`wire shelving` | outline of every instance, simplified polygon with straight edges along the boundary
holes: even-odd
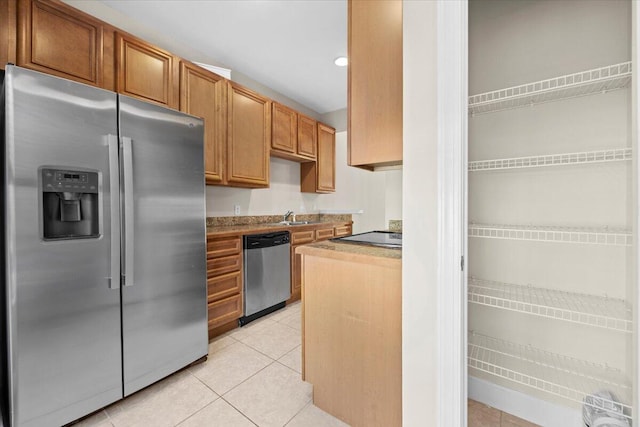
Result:
[[[601,365],[537,349],[532,347],[501,340],[470,331],[468,338],[468,363],[469,367],[537,390],[575,402],[585,404],[585,397],[600,390],[607,390],[612,392],[616,399],[615,401],[602,398],[590,401],[588,405],[601,410],[613,411],[631,421],[632,417],[631,397],[632,389],[630,382],[621,371],[605,365]]]
[[[543,317],[623,332],[631,333],[633,329],[631,307],[625,300],[603,296],[590,295],[536,287],[519,285],[480,279],[471,276],[468,281],[468,302]]]
[[[583,152],[542,155],[512,158],[472,161],[468,163],[468,171],[483,171],[528,168],[573,165],[626,161],[632,159],[632,148],[620,148]]]
[[[601,228],[573,227],[560,227],[538,226],[482,224],[471,223],[468,227],[468,233],[469,237],[513,240],[530,241],[538,241],[577,244],[588,244],[614,246],[632,246],[632,235],[628,230],[605,227]]]
[[[474,95],[469,97],[469,112],[473,115],[487,113],[565,99],[573,98],[627,87],[631,81],[632,71],[632,62],[625,62],[612,65],[521,85]]]

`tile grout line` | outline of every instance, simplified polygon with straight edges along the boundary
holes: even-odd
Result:
[[[206,408],[214,403],[221,398],[218,394],[214,392],[218,397],[201,408],[197,410],[196,411],[174,425],[174,427],[176,427],[183,423],[205,409]]]
[[[271,359],[271,363],[268,364],[262,368],[257,371],[253,374],[224,393],[219,395],[222,399],[227,394],[241,385],[268,367],[277,362],[276,360]]]
[[[219,397],[224,401],[240,414],[250,422],[256,426],[259,427],[257,423],[252,420],[252,419],[245,414],[238,408],[231,403],[222,396]]]
[[[301,375],[301,373],[285,365],[272,357],[232,336],[232,331],[217,338],[229,337],[235,342],[214,351],[211,354],[217,353],[237,343],[243,344],[247,347],[268,358],[271,362],[266,365],[244,380],[224,393],[219,394],[187,368],[187,372],[203,385],[217,396],[215,399],[177,423],[176,427],[203,410],[220,399],[228,404],[250,422],[256,426],[258,426],[255,422],[226,399],[225,395],[238,387],[264,370],[268,367],[276,363],[298,375]],[[286,422],[283,426],[287,424],[311,403],[311,398],[303,407]],[[300,332],[299,330],[277,320],[270,320],[273,322],[286,327],[296,332]],[[282,355],[281,354],[280,358],[288,354],[301,345],[299,344]],[[260,332],[261,330],[256,331],[247,331],[247,335],[251,336]],[[282,320],[291,317],[286,315]],[[268,324],[265,328],[269,328]],[[291,315],[296,314],[291,312]],[[107,416],[110,418],[107,412]],[[268,318],[263,319],[267,320]]]
[[[311,404],[312,404],[312,399],[308,402],[295,414],[282,426],[285,427],[297,416],[303,411]]]

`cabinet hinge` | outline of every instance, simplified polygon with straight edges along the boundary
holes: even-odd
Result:
[[[461,268],[461,271],[464,271],[464,256],[461,256],[461,260],[460,264]]]

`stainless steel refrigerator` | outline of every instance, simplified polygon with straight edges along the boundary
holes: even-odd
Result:
[[[207,355],[206,260],[202,119],[96,88],[8,65],[3,83],[1,121],[3,141],[1,153],[3,199],[1,268],[4,276],[2,330],[2,403],[6,426],[58,426],[77,419],[145,387]]]

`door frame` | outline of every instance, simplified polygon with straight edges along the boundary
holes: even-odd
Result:
[[[437,11],[437,69],[438,183],[438,203],[439,207],[438,224],[438,337],[439,379],[438,426],[467,426],[467,288],[466,266],[467,252],[467,150],[468,118],[468,0],[458,1],[438,0]]]
[[[640,210],[638,194],[639,189],[640,165],[638,161],[638,135],[640,135],[640,126],[638,103],[640,99],[640,88],[638,76],[638,60],[640,60],[640,9],[636,1],[632,1],[632,40],[631,47],[632,65],[631,114],[631,126],[632,152],[636,155],[632,156],[632,195],[633,217],[633,255],[634,265],[632,271],[633,295],[631,299],[633,315],[633,342],[632,346],[634,363],[632,377],[633,396],[632,401],[632,409],[636,424],[640,407],[640,394],[638,390],[640,383],[640,371],[638,358],[640,354],[640,346],[638,334],[640,319],[637,312],[640,307],[640,292],[638,269],[640,265],[640,254],[638,250],[638,238],[640,226]]]
[[[468,0],[453,1],[437,0],[438,96],[438,204],[439,208],[438,231],[438,336],[439,379],[438,426],[467,426],[467,374],[466,359],[467,337],[467,277],[460,269],[460,255],[467,259],[467,206],[468,188],[467,183],[468,139]],[[640,264],[640,252],[637,245],[640,226],[640,201],[638,196],[640,173],[640,163],[635,155],[633,159],[633,219],[634,259],[631,300],[634,314],[633,321],[633,413],[637,414],[640,409],[640,370],[638,358],[640,354],[639,324],[640,292],[638,268]],[[638,77],[638,62],[640,58],[640,6],[632,0],[632,59],[633,60],[631,134],[633,152],[638,153],[639,146],[640,124],[638,103],[640,99],[640,81]]]

